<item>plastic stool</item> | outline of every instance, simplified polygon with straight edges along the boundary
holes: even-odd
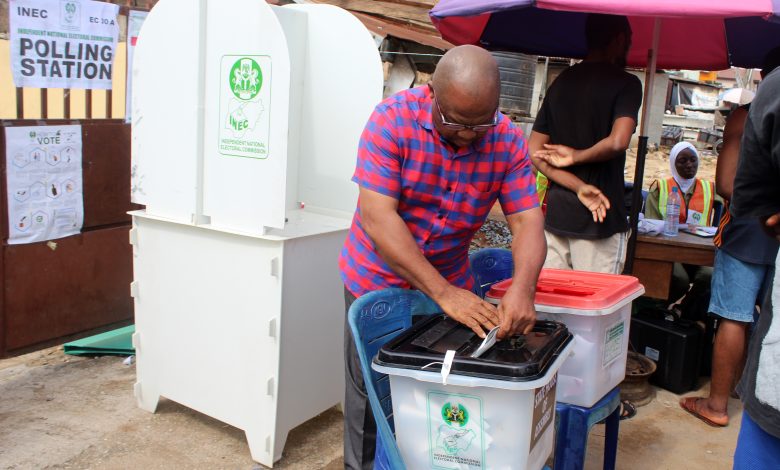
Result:
[[[588,408],[562,403],[556,403],[556,424],[557,432],[555,454],[555,469],[573,470],[583,468],[586,453],[588,434],[593,425],[604,420],[606,425],[603,469],[608,470],[615,470],[619,426],[620,408],[620,401],[619,388],[616,387],[602,398],[593,407]]]

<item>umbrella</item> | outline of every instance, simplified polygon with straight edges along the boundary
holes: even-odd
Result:
[[[780,0],[489,0],[442,0],[429,12],[433,23],[445,39],[455,44],[476,44],[492,50],[507,50],[537,55],[582,58],[586,56],[585,21],[588,13],[627,15],[632,28],[632,45],[628,57],[628,65],[647,68],[644,103],[650,102],[656,68],[718,70],[734,66],[751,68],[760,67],[766,53],[780,44]],[[641,184],[647,147],[646,126],[650,106],[643,106],[634,182]],[[632,271],[641,193],[634,190],[630,224],[632,231],[626,259],[626,273]]]
[[[726,102],[735,103],[733,104],[743,105],[751,102],[755,96],[755,92],[742,88],[733,88],[727,90],[720,95],[720,100]]]
[[[658,68],[705,70],[721,70],[733,66],[759,68],[767,51],[780,45],[780,27],[775,0],[549,0],[545,1],[523,0],[441,0],[430,12],[431,19],[444,38],[456,44],[477,44],[493,50],[507,50],[547,56],[581,58],[585,56],[585,20],[587,12],[627,15],[632,26],[633,42],[628,58],[628,66],[649,67],[647,51],[653,48]],[[657,22],[661,34],[655,48],[653,37]]]

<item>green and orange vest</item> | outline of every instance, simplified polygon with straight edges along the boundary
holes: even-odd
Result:
[[[663,218],[666,214],[666,206],[668,198],[672,191],[672,188],[677,187],[681,197],[680,218],[680,223],[686,223],[688,219],[689,210],[702,215],[695,220],[699,226],[707,226],[711,225],[711,219],[713,215],[714,191],[714,184],[706,180],[696,179],[694,191],[687,205],[684,196],[673,177],[663,180],[658,180],[659,188],[659,212]]]

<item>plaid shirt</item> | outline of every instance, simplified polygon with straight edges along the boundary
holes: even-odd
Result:
[[[443,143],[432,122],[432,101],[428,87],[419,87],[396,94],[377,105],[361,136],[356,167],[352,180],[363,188],[398,199],[398,211],[426,259],[453,285],[468,289],[473,286],[468,260],[468,249],[471,239],[479,229],[497,198],[506,215],[537,207],[538,201],[526,142],[521,131],[502,115],[499,124],[468,148],[453,149],[451,145]],[[356,296],[375,290],[391,287],[411,288],[410,284],[392,271],[379,255],[373,242],[364,230],[358,208],[354,215],[351,228],[339,259],[341,275],[347,289]]]

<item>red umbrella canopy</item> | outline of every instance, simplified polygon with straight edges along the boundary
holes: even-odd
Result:
[[[580,58],[585,56],[585,20],[587,12],[628,15],[633,31],[632,45],[628,59],[629,65],[643,67],[648,65],[647,50],[653,47],[653,34],[656,21],[660,21],[660,33],[657,51],[657,66],[661,68],[719,70],[732,66],[760,67],[766,53],[780,44],[780,19],[776,13],[780,8],[780,0],[553,0],[544,1],[523,0],[441,0],[430,13],[433,22],[444,38],[456,44],[479,44],[489,49],[514,51],[542,55]]]

